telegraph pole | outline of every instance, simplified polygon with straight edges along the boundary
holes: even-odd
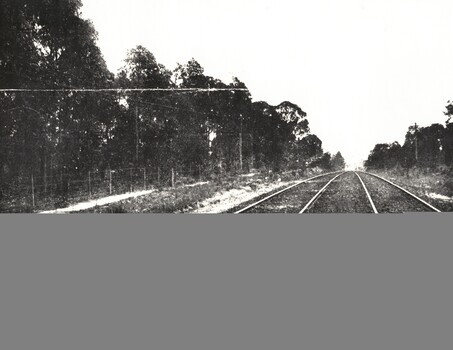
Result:
[[[242,136],[243,130],[243,118],[241,113],[240,116],[240,123],[239,142],[239,154],[240,170],[242,173],[243,169],[243,155],[242,151],[243,145],[243,134]]]
[[[415,137],[415,157],[417,163],[418,161],[418,127],[416,122],[414,126],[415,134],[414,133]]]
[[[135,128],[136,140],[136,164],[138,164],[139,154],[139,143],[138,126],[138,105],[136,108]]]

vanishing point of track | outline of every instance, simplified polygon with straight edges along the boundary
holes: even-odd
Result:
[[[428,211],[441,212],[437,208],[400,186],[378,175],[365,172],[338,171],[319,175],[303,180],[269,195],[264,198],[241,209],[236,211],[235,214],[245,213],[280,212],[306,213],[343,212],[391,213],[418,211]],[[351,198],[353,190],[346,186],[352,186],[358,198]],[[344,207],[348,208],[347,211],[337,210]],[[346,189],[341,189],[342,184]],[[362,202],[358,204],[354,202]]]

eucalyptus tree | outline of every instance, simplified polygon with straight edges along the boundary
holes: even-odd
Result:
[[[23,173],[38,172],[45,180],[49,170],[58,169],[62,172],[75,172],[82,171],[83,167],[97,162],[95,155],[101,145],[99,115],[105,108],[105,103],[97,95],[71,92],[70,88],[107,87],[113,80],[113,76],[107,69],[101,53],[96,43],[97,35],[92,24],[80,17],[81,2],[77,0],[56,0],[12,1],[4,0],[1,7],[1,49],[0,78],[2,87],[25,89],[66,89],[66,91],[44,92],[21,92],[1,97],[12,102],[12,108],[3,112],[11,127],[9,134],[11,139],[8,146],[15,145],[9,159],[13,161],[16,175]],[[15,113],[7,113],[13,109]]]
[[[138,46],[128,51],[124,64],[117,76],[117,86],[124,88],[145,89],[141,92],[129,92],[121,95],[123,106],[122,118],[117,120],[115,128],[115,138],[116,152],[121,153],[118,165],[160,165],[164,160],[168,161],[175,155],[169,148],[173,135],[176,130],[175,122],[176,114],[171,106],[175,104],[174,98],[168,92],[147,90],[156,88],[167,89],[173,87],[171,71],[167,70],[164,65],[158,63],[155,57],[149,50],[142,46]]]
[[[443,113],[448,117],[446,124],[443,141],[442,146],[445,157],[444,158],[446,165],[451,166],[453,165],[453,123],[451,119],[453,115],[453,101],[449,101],[446,107],[447,111]]]
[[[331,162],[332,164],[332,168],[335,170],[344,170],[346,165],[345,162],[344,158],[341,153],[342,152],[337,152],[332,158]]]
[[[177,112],[180,129],[177,140],[179,149],[179,157],[181,162],[186,166],[199,166],[208,164],[210,160],[210,136],[215,133],[216,127],[216,118],[219,114],[219,107],[222,97],[219,93],[211,93],[206,91],[206,89],[224,86],[222,82],[204,74],[204,68],[193,58],[183,65],[178,64],[174,72],[174,78],[178,88],[189,89],[193,89],[191,92],[180,95],[176,97],[179,110]]]

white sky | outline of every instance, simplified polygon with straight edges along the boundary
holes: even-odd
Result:
[[[84,0],[83,16],[92,20],[99,34],[99,45],[111,71],[116,73],[126,55],[127,50],[140,44],[149,49],[160,63],[171,69],[193,57],[205,68],[205,73],[229,83],[234,75],[244,82],[250,90],[255,101],[263,100],[275,105],[287,100],[297,104],[307,113],[312,132],[320,137],[327,152],[341,151],[349,164],[354,165],[365,159],[376,143],[398,141],[402,144],[407,127],[415,122],[423,126],[445,122],[444,108],[448,100],[453,98],[453,1],[448,0],[184,0]]]

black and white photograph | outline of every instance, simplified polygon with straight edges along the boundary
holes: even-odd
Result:
[[[453,212],[453,2],[445,0],[387,0],[305,1],[283,0],[0,0],[0,212],[49,214],[90,213],[195,213],[199,214],[282,213],[307,214]]]
[[[453,0],[0,0],[0,350],[429,350],[450,350],[453,343],[453,229]]]

